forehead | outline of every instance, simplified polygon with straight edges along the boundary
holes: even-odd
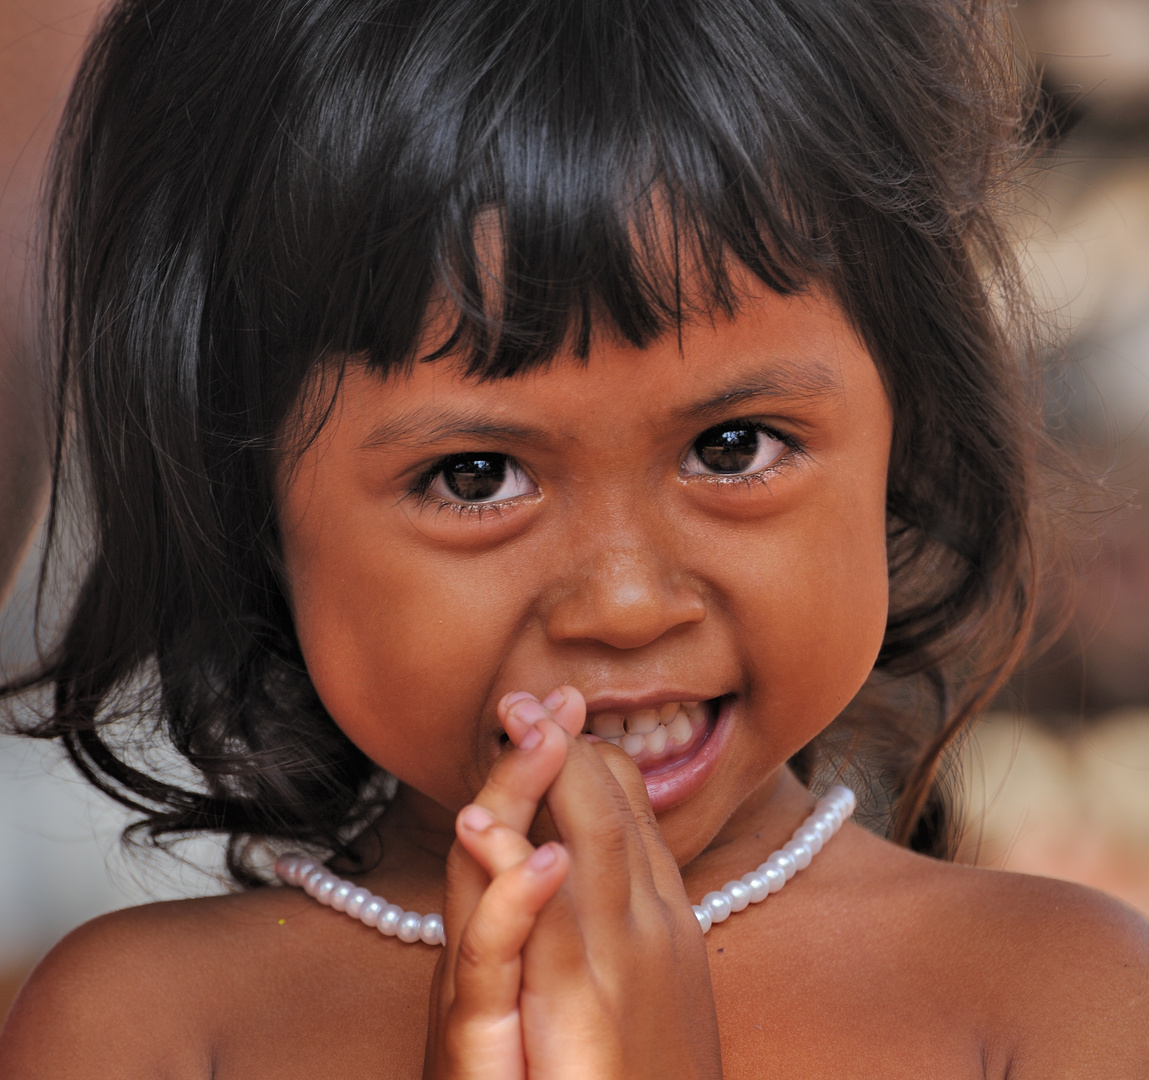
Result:
[[[539,368],[503,379],[483,379],[469,374],[451,356],[414,364],[385,378],[372,373],[365,365],[351,365],[341,388],[340,418],[362,447],[417,446],[451,436],[533,438],[545,432],[577,439],[588,423],[691,423],[708,410],[727,418],[744,410],[757,413],[777,409],[813,410],[849,393],[861,377],[876,378],[872,361],[837,302],[818,287],[786,297],[749,280],[736,312],[686,320],[678,333],[667,333],[643,349],[620,341],[605,332],[597,335],[584,359],[567,352]],[[424,342],[431,347],[444,327],[432,327]]]

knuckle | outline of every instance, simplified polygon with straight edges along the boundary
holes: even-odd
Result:
[[[656,817],[647,800],[641,800],[636,803],[631,802],[631,810],[639,827],[644,833],[653,834],[661,840],[661,831]]]
[[[522,797],[522,790],[521,779],[513,775],[513,769],[507,764],[512,760],[509,755],[500,758],[495,767],[489,775],[480,796],[495,796],[499,802]]]
[[[462,845],[456,840],[452,844],[448,852],[446,863],[446,872],[448,888],[463,874],[470,870],[474,865],[474,860]]]
[[[475,925],[476,920],[472,920],[465,930],[460,940],[456,957],[456,970],[463,973],[475,972],[483,969],[487,965],[488,950],[483,947],[481,936]]]
[[[496,873],[501,873],[529,856],[532,850],[528,841],[519,833],[508,826],[494,825],[487,833],[487,848]]]
[[[593,847],[599,857],[611,861],[624,861],[629,855],[629,840],[624,820],[613,816],[609,818],[600,818],[587,826],[586,835],[586,842]]]

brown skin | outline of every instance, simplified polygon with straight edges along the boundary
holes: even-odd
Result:
[[[585,369],[569,360],[516,380],[476,385],[439,362],[386,382],[352,368],[324,434],[282,480],[281,517],[294,612],[309,670],[329,712],[355,742],[402,781],[397,803],[380,824],[385,859],[362,883],[416,910],[445,910],[453,944],[475,927],[491,871],[494,889],[548,835],[563,843],[543,891],[558,889],[522,948],[523,1022],[533,1076],[561,1075],[535,1027],[595,1031],[580,1050],[581,1075],[717,1076],[716,1023],[724,1077],[1142,1077],[1149,1074],[1149,939],[1144,922],[1123,906],[1072,885],[939,864],[902,851],[849,824],[786,890],[698,938],[687,902],[754,866],[787,838],[814,802],[783,763],[831,720],[867,677],[885,620],[884,492],[891,412],[875,367],[834,302],[816,292],[790,301],[758,289],[736,319],[697,323],[642,352],[599,340]],[[54,950],[28,984],[0,1041],[0,1074],[6,1078],[187,1077],[420,1076],[431,1000],[431,1076],[479,1075],[442,1055],[460,955],[386,939],[290,889],[122,911],[78,930]],[[621,753],[569,737],[581,714],[577,694],[554,708],[542,750],[501,750],[503,727],[518,744],[528,727],[499,701],[520,688],[541,696],[563,682],[594,699],[675,690],[684,699],[734,695],[731,739],[704,787],[649,821],[639,774]],[[409,496],[414,478],[442,455],[480,450],[514,455],[528,480],[502,508],[460,514]],[[769,476],[739,484],[682,471],[694,439],[712,423],[751,416],[796,439]],[[456,812],[476,801],[506,824],[454,846]],[[433,435],[425,429],[460,409],[517,432]],[[698,410],[767,373],[774,390]],[[396,440],[395,424],[431,408],[416,439]],[[529,833],[535,795],[546,792],[549,815]],[[564,951],[575,933],[588,944],[581,969]],[[630,874],[605,868],[622,851]],[[492,949],[500,929],[475,939]]]

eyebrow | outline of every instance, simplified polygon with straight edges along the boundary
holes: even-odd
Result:
[[[449,437],[468,436],[481,439],[490,438],[510,439],[524,441],[540,439],[544,433],[538,429],[493,420],[477,409],[452,411],[440,405],[426,405],[409,410],[383,420],[372,428],[371,432],[361,444],[362,449],[378,448],[385,445],[406,444],[417,446]]]
[[[723,412],[756,398],[779,398],[806,401],[837,394],[842,390],[841,377],[836,369],[820,361],[808,361],[799,365],[776,365],[731,384],[709,399],[686,406],[675,413],[677,419],[685,421],[698,416]]]
[[[479,439],[505,439],[523,442],[544,442],[553,438],[553,432],[496,420],[478,408],[453,410],[432,403],[414,408],[384,419],[374,426],[360,445],[362,449],[373,449],[388,445],[420,446],[443,439],[465,436]],[[755,398],[774,398],[811,400],[840,392],[842,385],[837,370],[819,361],[808,361],[800,365],[776,365],[729,385],[710,398],[684,406],[671,414],[676,421],[685,422],[698,417],[725,412]]]

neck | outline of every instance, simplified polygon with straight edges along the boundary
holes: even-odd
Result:
[[[420,892],[442,888],[447,854],[454,840],[455,812],[402,783],[389,807],[374,828],[364,832],[355,845],[363,860],[376,868],[361,877],[367,886],[377,885],[386,893],[386,882],[400,878],[421,885]],[[794,828],[812,809],[815,801],[810,793],[785,766],[776,770],[754,789],[720,830],[700,851],[676,852],[688,890],[692,881],[711,882],[725,872],[755,863],[789,839]],[[543,832],[550,832],[549,820],[535,822],[538,828],[532,830],[532,840],[541,841]]]
[[[696,855],[678,859],[688,893],[696,883],[710,888],[709,882],[735,872],[742,873],[746,867],[762,861],[766,854],[782,846],[791,836],[795,828],[813,809],[816,799],[785,765],[768,775],[748,796],[712,839]]]

